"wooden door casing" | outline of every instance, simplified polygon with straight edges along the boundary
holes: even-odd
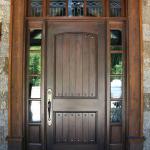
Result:
[[[125,134],[126,136],[125,149],[130,150],[142,150],[143,140],[143,100],[142,77],[142,62],[143,58],[142,43],[142,13],[141,9],[142,5],[142,0],[128,0],[126,7],[127,16],[119,18],[108,17],[104,17],[94,18],[89,17],[85,18],[67,18],[69,17],[62,18],[58,17],[52,18],[47,18],[46,14],[42,17],[37,18],[33,17],[26,17],[26,6],[26,1],[12,0],[11,3],[11,14],[10,35],[9,68],[9,90],[8,115],[9,117],[8,122],[9,126],[8,145],[9,150],[25,150],[26,137],[25,130],[26,128],[25,119],[25,63],[26,57],[25,52],[26,34],[27,22],[33,22],[45,24],[46,20],[61,21],[69,22],[70,21],[90,21],[88,20],[97,21],[104,21],[109,22],[110,20],[117,21],[128,22],[127,31],[133,34],[127,34],[127,41],[128,45],[127,50],[127,90],[126,94],[127,94],[126,122],[126,129]],[[43,26],[44,32],[45,30],[45,26]]]
[[[51,88],[54,92],[53,99],[53,126],[47,126],[47,135],[48,139],[47,143],[49,149],[82,149],[82,148],[96,150],[99,148],[104,149],[104,143],[105,135],[104,131],[105,121],[105,104],[106,100],[105,95],[105,51],[104,33],[105,29],[104,23],[99,23],[99,24],[91,22],[85,23],[84,22],[54,23],[48,22],[47,53],[47,89]],[[85,125],[88,120],[88,126]],[[78,26],[80,28],[75,28]],[[85,127],[83,131],[83,126]],[[69,144],[73,144],[72,146]]]

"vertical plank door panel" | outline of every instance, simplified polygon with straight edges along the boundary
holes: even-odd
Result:
[[[63,81],[63,59],[62,61],[63,57],[63,35],[61,34],[59,35],[57,35],[55,41],[56,39],[56,82],[55,80],[56,84],[56,96],[62,96],[63,92],[62,89],[63,91],[62,87]]]

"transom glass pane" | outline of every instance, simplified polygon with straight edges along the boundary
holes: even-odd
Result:
[[[49,3],[49,15],[52,16],[65,16],[66,14],[66,1],[64,0],[51,0]]]
[[[103,1],[101,0],[87,0],[87,16],[102,16],[103,14]]]
[[[28,15],[31,16],[36,17],[41,16],[47,13],[47,15],[52,16],[94,16],[92,17],[104,16],[104,9],[105,11],[104,4],[105,0],[48,0],[48,2],[45,0],[29,0],[28,9]],[[109,0],[109,13],[111,17],[120,17],[122,14],[122,4],[121,0]],[[43,10],[43,3],[47,4],[46,9]],[[107,7],[106,8],[107,10]]]
[[[29,13],[30,11],[30,16],[42,16],[42,1],[40,0],[30,0],[30,9]]]
[[[84,0],[68,0],[68,16],[83,16],[84,14]]]
[[[121,0],[111,0],[108,2],[110,2],[109,6],[110,4],[110,16],[113,17],[121,16]]]

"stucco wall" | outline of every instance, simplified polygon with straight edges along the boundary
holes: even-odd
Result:
[[[10,5],[10,0],[0,0],[0,20],[2,23],[2,41],[0,47],[0,150],[7,150],[7,143],[5,139],[8,133],[8,83],[8,60],[9,32],[9,15],[10,9],[9,11]],[[144,143],[144,150],[150,150],[150,0],[143,0],[143,31],[144,51],[144,135],[146,139]]]

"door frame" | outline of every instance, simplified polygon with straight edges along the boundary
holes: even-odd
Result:
[[[24,92],[25,86],[25,54],[25,40],[26,27],[25,12],[26,0],[11,0],[11,9],[10,32],[10,38],[9,61],[9,90],[8,113],[8,131],[9,129],[8,138],[8,150],[24,150],[25,140],[25,90]],[[143,134],[143,60],[142,37],[142,0],[128,0],[127,10],[128,18],[127,16],[128,27],[127,48],[128,46],[127,55],[127,102],[128,100],[126,112],[127,117],[126,122],[126,150],[143,150],[143,143],[144,139]],[[112,18],[105,18],[109,21]]]

